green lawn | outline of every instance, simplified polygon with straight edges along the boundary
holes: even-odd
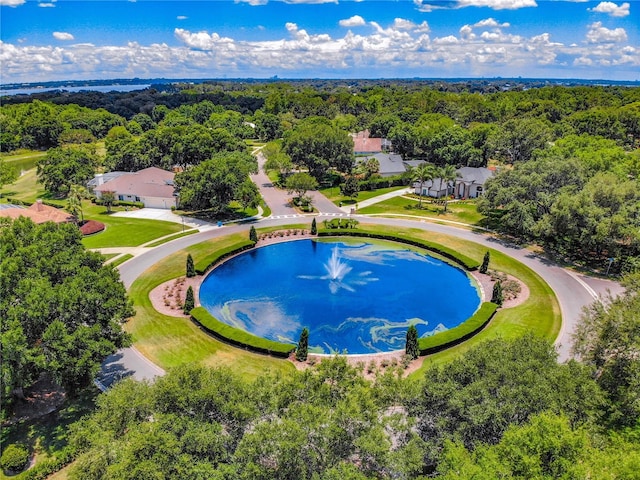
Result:
[[[293,366],[285,361],[252,353],[227,345],[205,335],[188,320],[161,315],[152,307],[148,294],[153,287],[183,274],[187,253],[191,253],[196,262],[210,253],[215,248],[224,248],[244,238],[242,233],[198,244],[155,265],[134,282],[130,292],[136,306],[137,316],[125,327],[133,336],[136,347],[153,361],[165,368],[188,362],[196,362],[211,365],[231,365],[244,376],[256,376],[265,367],[279,371],[289,371]],[[421,375],[427,365],[452,359],[482,341],[497,336],[511,338],[529,331],[553,341],[560,330],[560,309],[554,294],[545,282],[533,270],[497,251],[491,250],[491,268],[508,273],[527,283],[531,294],[524,303],[514,308],[499,310],[487,328],[476,336],[460,345],[436,354],[427,356],[421,369],[414,373],[414,377]],[[417,238],[443,244],[480,261],[487,249],[481,245],[446,235],[414,229],[405,230]],[[398,233],[395,228],[367,224],[362,226],[388,234]],[[285,226],[278,229],[295,228],[299,226]]]
[[[182,228],[181,224],[169,222],[144,219],[140,219],[124,217],[116,217],[105,215],[96,219],[106,224],[107,228],[103,232],[83,238],[82,243],[89,249],[113,247],[123,247],[138,246],[163,236],[181,232]],[[85,218],[95,218],[93,217],[88,217],[85,213]]]
[[[444,219],[474,225],[480,224],[484,218],[477,210],[475,202],[470,200],[449,202],[446,214],[442,205],[423,199],[421,208],[418,199],[408,198],[404,197],[395,197],[373,205],[359,209],[358,213],[365,214],[385,214],[390,215],[397,214],[427,217],[437,219]]]
[[[130,259],[133,258],[133,255],[129,254],[124,254],[126,255],[123,255],[119,258],[115,260],[110,264],[115,267],[116,267],[121,264]]]
[[[374,190],[360,191],[357,198],[355,200],[350,197],[343,196],[340,192],[340,187],[335,187],[327,188],[319,190],[319,191],[335,204],[338,205],[341,201],[343,205],[351,205],[381,195],[398,190],[404,189],[408,188],[405,186],[398,187],[391,187]]]
[[[149,293],[155,286],[184,274],[187,252],[191,254],[196,263],[216,249],[221,249],[246,238],[246,234],[242,233],[201,243],[169,257],[149,269],[134,282],[130,290],[130,295],[133,300],[137,315],[125,325],[125,329],[132,334],[135,346],[146,356],[165,369],[185,363],[199,363],[212,366],[227,365],[243,376],[254,378],[267,370],[284,373],[292,371],[295,367],[288,361],[246,351],[221,342],[205,334],[189,319],[172,317],[160,314],[153,307],[149,298]]]

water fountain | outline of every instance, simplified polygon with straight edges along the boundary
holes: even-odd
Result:
[[[456,326],[474,313],[480,301],[477,291],[466,273],[434,258],[392,243],[359,241],[350,243],[301,240],[266,246],[235,257],[213,270],[200,287],[199,301],[217,319],[253,334],[278,341],[296,342],[304,325],[310,329],[310,350],[319,353],[338,353],[361,354],[404,349],[407,327],[414,323],[420,336]]]

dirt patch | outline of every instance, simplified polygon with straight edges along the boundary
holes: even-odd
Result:
[[[483,302],[491,300],[494,284],[499,278],[505,286],[505,281],[514,282],[513,285],[518,285],[515,289],[518,293],[512,293],[503,290],[504,300],[501,308],[511,308],[519,305],[526,301],[529,297],[530,291],[527,285],[515,277],[501,273],[491,272],[484,274],[475,271],[471,273],[480,286],[482,294],[481,297]]]
[[[188,318],[183,311],[183,305],[188,287],[191,286],[194,291],[195,306],[199,306],[199,288],[204,276],[188,277],[180,277],[163,283],[151,290],[149,297],[154,308],[160,313],[164,315],[177,317]]]
[[[17,400],[13,406],[13,414],[6,423],[7,425],[41,417],[57,410],[63,405],[66,395],[63,388],[48,378],[42,378],[31,387],[25,391],[25,400]]]

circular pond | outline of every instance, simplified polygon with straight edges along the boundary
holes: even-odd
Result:
[[[206,277],[200,288],[200,302],[215,318],[258,336],[278,341],[296,343],[303,326],[309,329],[309,351],[316,353],[337,353],[364,354],[404,349],[407,326],[415,324],[421,337],[455,327],[472,315],[479,306],[480,298],[474,281],[462,270],[431,256],[391,242],[358,242],[298,240],[258,248],[234,257],[216,268]]]

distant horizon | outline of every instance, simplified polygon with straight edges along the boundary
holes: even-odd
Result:
[[[135,77],[110,78],[102,79],[95,78],[79,79],[69,79],[35,82],[19,82],[0,84],[0,90],[10,90],[24,88],[55,88],[59,84],[60,88],[67,86],[76,88],[84,86],[99,86],[122,85],[136,86],[160,84],[223,82],[240,82],[244,81],[267,82],[303,82],[322,81],[345,82],[368,81],[372,82],[381,81],[436,81],[451,82],[474,81],[499,81],[564,83],[569,82],[582,83],[636,84],[640,85],[640,80],[619,80],[604,78],[588,78],[566,77],[562,78],[540,77],[505,77],[501,76],[489,77],[361,77],[357,78],[323,77],[297,77],[285,78],[273,77],[255,77],[215,78],[211,77],[189,78],[149,77],[145,78]]]
[[[227,0],[212,1],[140,0],[136,1],[0,0],[0,85],[43,82],[104,80],[116,78],[247,79],[367,79],[446,79],[523,78],[635,82],[640,80],[640,4],[631,1],[553,0]]]

